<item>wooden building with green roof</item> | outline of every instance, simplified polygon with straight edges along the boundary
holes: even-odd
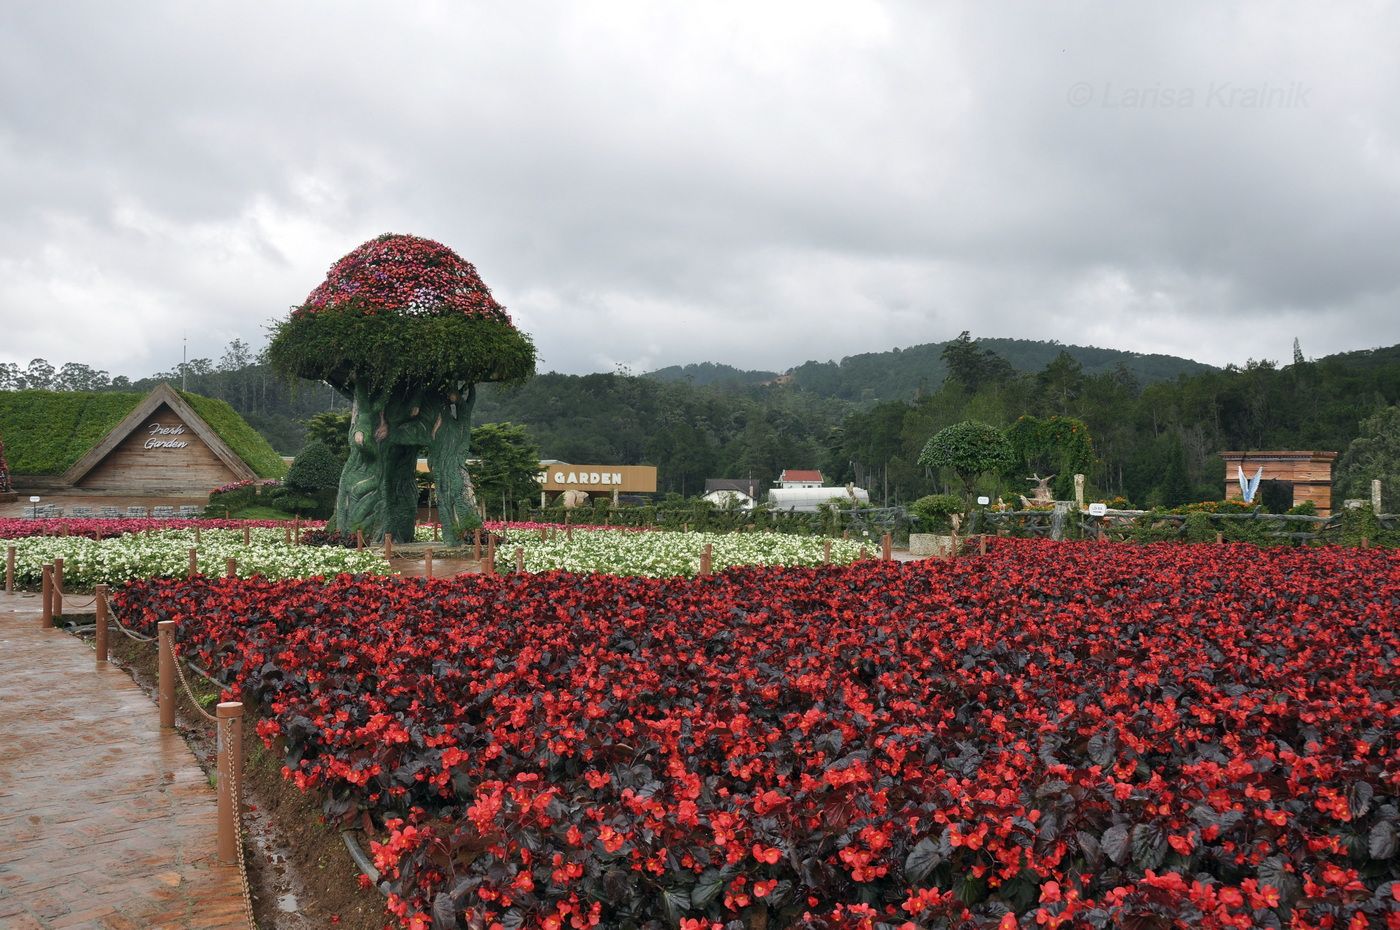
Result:
[[[282,477],[286,467],[280,455],[224,401],[179,391],[163,383],[147,394],[115,392],[68,392],[34,391],[0,392],[0,429],[16,489],[119,495],[203,497],[216,487],[236,481]]]

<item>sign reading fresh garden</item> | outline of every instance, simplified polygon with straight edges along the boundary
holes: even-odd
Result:
[[[182,424],[167,426],[157,422],[150,425],[148,438],[144,442],[143,449],[183,449],[189,446],[189,441],[169,437],[181,436],[187,432],[186,427]]]

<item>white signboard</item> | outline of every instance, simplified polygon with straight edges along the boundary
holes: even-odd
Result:
[[[1100,502],[1090,503],[1088,510],[1089,515],[1093,517],[1102,517],[1106,515],[1107,509],[1106,504]]]
[[[985,506],[990,504],[990,498],[984,495],[978,497],[977,500],[978,505]]]
[[[175,438],[186,433],[186,427],[182,424],[168,426],[158,423],[151,423],[148,437],[144,444],[144,449],[182,449],[190,445],[188,441]]]

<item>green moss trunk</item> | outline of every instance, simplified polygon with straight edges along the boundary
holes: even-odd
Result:
[[[395,422],[405,404],[404,399],[384,393],[372,393],[359,384],[350,391],[352,405],[348,441],[349,453],[341,474],[334,514],[334,527],[347,536],[362,532],[367,543],[380,544],[388,531],[396,540],[411,541],[414,535],[417,495],[415,480],[417,446],[405,443],[401,424]]]
[[[400,542],[414,539],[418,496],[416,476],[418,451],[427,446],[429,467],[435,478],[446,543],[458,546],[481,522],[466,464],[470,451],[471,413],[475,398],[475,387],[429,398],[422,394],[373,392],[358,384],[346,393],[352,401],[348,457],[341,475],[335,508],[334,527],[349,536],[360,530],[367,542],[378,545],[389,532]]]
[[[448,395],[439,412],[428,442],[428,463],[436,485],[444,538],[448,545],[460,545],[482,523],[467,466],[470,450],[471,414],[475,399],[475,385],[467,387],[465,395],[457,392]]]

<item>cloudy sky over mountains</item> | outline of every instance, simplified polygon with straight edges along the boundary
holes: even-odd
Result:
[[[754,3],[594,4],[327,3],[6,3],[0,29],[0,361],[81,361],[131,376],[174,367],[187,333],[190,356],[215,356],[236,336],[261,347],[266,324],[306,297],[336,259],[367,238],[392,230],[440,239],[469,260],[538,345],[543,369],[579,372],[713,360],[760,369],[950,338],[960,331],[1179,354],[1218,364],[1288,356],[1296,335],[1308,356],[1400,342],[1400,63],[1392,48],[1400,22],[1397,4],[1093,4]]]

